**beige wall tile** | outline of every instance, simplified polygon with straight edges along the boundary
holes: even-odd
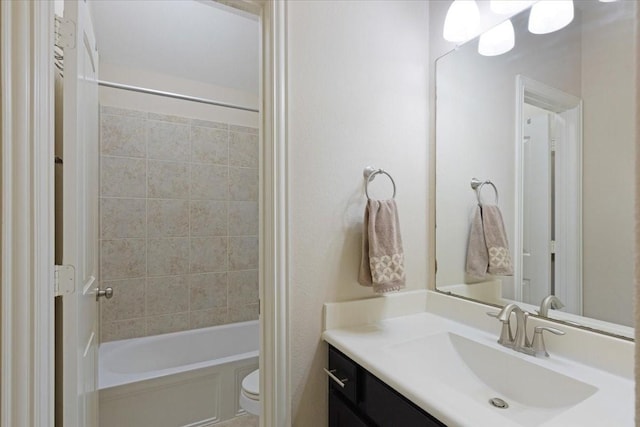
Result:
[[[189,163],[183,163],[155,160],[148,160],[148,198],[176,199],[189,199]]]
[[[148,116],[150,120],[167,122],[183,124],[189,124],[190,120],[189,118],[173,115],[169,115],[150,112],[149,111]]]
[[[146,298],[146,316],[184,312],[189,310],[189,284],[187,276],[168,276],[151,278],[147,279]]]
[[[101,196],[126,197],[135,197],[139,198],[146,197],[146,161],[142,159],[138,159],[118,157],[101,156]]]
[[[224,129],[219,129],[203,127],[191,127],[191,161],[201,163],[207,163],[227,165],[229,160],[229,138],[228,131]]]
[[[259,211],[258,202],[237,202],[233,201],[229,203],[229,236],[241,236],[258,235],[259,227]]]
[[[101,240],[100,245],[100,254],[101,280],[106,280],[141,277],[145,275],[146,271],[146,243],[144,239],[115,239],[113,240]]]
[[[258,269],[258,238],[255,236],[245,236],[241,237],[229,237],[229,270],[241,270]]]
[[[216,307],[227,307],[227,273],[208,273],[206,274],[192,274],[189,276],[190,294],[190,310],[197,310],[210,309]]]
[[[190,146],[189,133],[189,125],[149,120],[147,122],[148,154],[148,159],[155,159],[189,162],[190,158]]]
[[[135,279],[131,279],[112,281],[103,281],[101,284],[102,288],[112,287],[114,291],[113,297],[109,299],[102,298],[100,303],[101,317],[102,322],[114,321],[144,317],[145,313],[145,278],[139,278]]]
[[[184,274],[188,272],[189,264],[189,238],[163,238],[161,239],[148,239],[148,253],[147,257],[148,267],[148,276],[160,276]]]
[[[191,237],[190,262],[190,273],[216,272],[226,271],[227,267],[227,245],[228,241],[227,237]]]
[[[229,275],[228,307],[236,307],[245,305],[258,303],[258,270],[248,270],[244,271],[232,271],[228,273]]]
[[[241,201],[258,201],[258,169],[229,167],[229,194],[230,200]]]
[[[216,308],[207,310],[193,311],[190,312],[190,328],[193,329],[213,326],[227,323],[228,311],[226,307]]]
[[[104,286],[114,287],[114,299],[101,301],[101,340],[105,341],[164,333],[254,319],[258,317],[258,240],[258,129],[196,119],[101,106],[101,132],[100,269]]]
[[[229,165],[243,167],[258,168],[258,159],[259,155],[258,142],[258,135],[249,134],[247,133],[231,132],[229,139]]]
[[[230,125],[229,127],[230,131],[237,132],[241,132],[255,134],[257,135],[259,132],[258,128],[235,125]]]
[[[247,321],[254,320],[258,319],[259,315],[258,310],[258,304],[250,304],[245,306],[235,307],[230,307],[228,311],[228,320],[230,323]]]
[[[100,329],[101,337],[101,341],[103,342],[126,339],[144,336],[146,335],[146,323],[145,318],[138,318],[136,319],[131,319],[109,322],[103,322]]]
[[[189,200],[162,199],[148,199],[147,228],[148,237],[185,237],[189,235]]]
[[[180,331],[189,329],[189,315],[188,311],[183,313],[171,314],[167,315],[146,317],[146,321],[147,335],[154,335]]]
[[[190,203],[190,230],[191,236],[226,236],[228,228],[227,223],[228,214],[227,209],[227,201],[222,201],[195,200]]]
[[[105,239],[122,238],[141,238],[145,237],[146,212],[146,199],[100,198],[100,218],[101,238]]]
[[[198,119],[192,119],[191,122],[192,126],[203,127],[215,128],[220,129],[227,129],[229,128],[228,124],[219,122],[216,122]]]
[[[146,157],[145,119],[137,117],[133,117],[117,115],[105,115],[101,116],[100,143],[101,154],[128,157]]]
[[[191,167],[191,198],[194,200],[198,199],[215,200],[228,200],[228,180],[229,168],[225,166],[202,164],[197,164],[193,163]]]
[[[102,115],[117,115],[135,117],[146,118],[148,115],[148,113],[143,111],[133,110],[116,107],[101,105],[100,111],[102,120]]]

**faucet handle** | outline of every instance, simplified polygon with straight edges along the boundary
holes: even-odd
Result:
[[[514,338],[511,330],[509,318],[505,321],[500,320],[502,327],[500,336],[498,340],[498,343],[504,346],[511,347],[513,346]],[[491,312],[486,312],[487,315],[491,317],[498,318],[499,313]]]
[[[550,357],[546,349],[544,341],[543,332],[546,331],[550,332],[556,335],[565,335],[565,332],[559,329],[551,327],[543,326],[536,326],[534,329],[534,334],[532,346],[533,351],[535,356],[541,356]]]

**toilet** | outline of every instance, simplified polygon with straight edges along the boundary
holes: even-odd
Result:
[[[246,411],[251,414],[260,416],[261,412],[261,407],[259,387],[259,369],[257,369],[245,377],[242,382],[241,390],[239,400],[240,406]]]

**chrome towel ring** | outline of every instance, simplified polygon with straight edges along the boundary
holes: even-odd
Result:
[[[482,181],[476,178],[472,178],[470,183],[471,189],[475,190],[478,202],[478,204],[482,205],[481,197],[481,193],[482,187],[486,184],[490,185],[494,189],[495,195],[495,204],[497,205],[499,201],[499,196],[497,188],[493,183],[489,180]]]
[[[370,182],[374,179],[376,175],[383,174],[387,176],[390,180],[393,186],[393,194],[392,198],[395,198],[396,194],[396,185],[394,180],[389,173],[382,169],[377,169],[369,166],[364,169],[363,174],[366,181],[365,188],[365,192],[367,199],[371,199],[368,192],[368,187]]]

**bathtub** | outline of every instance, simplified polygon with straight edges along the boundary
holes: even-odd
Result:
[[[181,332],[102,343],[99,350],[99,401],[100,427],[152,426],[157,427],[205,427],[244,414],[238,403],[242,378],[258,367],[259,325],[257,320]]]

